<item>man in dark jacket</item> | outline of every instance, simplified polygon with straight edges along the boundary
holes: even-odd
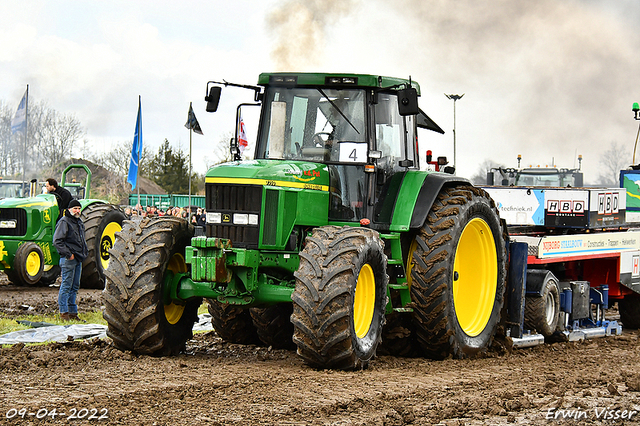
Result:
[[[59,196],[58,204],[60,215],[62,215],[64,209],[68,208],[69,203],[72,199],[71,193],[65,188],[59,186],[55,178],[48,178],[45,183],[46,188],[48,193],[52,193]]]
[[[62,281],[59,291],[58,302],[60,315],[62,320],[79,320],[76,299],[79,288],[83,261],[88,255],[88,250],[85,239],[85,227],[80,217],[81,205],[77,200],[71,200],[65,214],[57,223],[53,238],[53,244],[59,253]]]

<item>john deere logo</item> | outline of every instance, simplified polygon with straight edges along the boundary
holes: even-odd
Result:
[[[231,215],[229,214],[222,214],[222,222],[226,223],[230,223],[231,221]]]
[[[113,242],[110,236],[108,235],[104,235],[101,240],[100,245],[100,254],[102,259],[107,260],[108,260],[110,256],[109,251],[112,247],[113,246]]]
[[[8,253],[5,249],[4,242],[2,241],[0,241],[0,260],[1,262],[4,258],[4,256],[8,255]]]
[[[50,223],[51,219],[49,210],[45,210],[43,213],[43,221],[46,223]]]

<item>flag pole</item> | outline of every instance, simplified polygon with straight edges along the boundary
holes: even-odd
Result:
[[[188,220],[190,223],[191,219],[191,193],[192,189],[191,186],[192,164],[192,136],[193,130],[190,125],[190,139],[189,160],[189,186],[188,184],[189,190],[188,203],[189,215]],[[190,112],[192,109],[192,102],[190,102]]]
[[[141,206],[140,199],[140,186],[139,175],[141,159],[142,134],[140,130],[142,127],[142,117],[140,113],[139,129],[137,129],[139,141],[138,142],[138,166],[136,172],[137,199],[137,205]],[[139,111],[141,106],[141,95],[139,95]]]
[[[26,91],[25,114],[25,122],[24,143],[23,156],[22,179],[23,181],[22,186],[23,196],[26,185],[26,180],[25,176],[26,170],[26,157],[27,145],[28,123],[28,94],[29,86],[27,83]]]

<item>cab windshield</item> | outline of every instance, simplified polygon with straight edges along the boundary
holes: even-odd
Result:
[[[559,187],[576,186],[574,175],[570,173],[562,173],[558,172],[552,173],[542,173],[544,172],[537,173],[532,171],[520,172],[516,178],[515,185],[518,186],[554,187]]]
[[[257,154],[258,158],[273,159],[289,159],[319,162],[352,163],[366,163],[368,150],[365,126],[365,91],[361,89],[291,88],[272,87],[266,91],[263,112],[262,127],[259,132]]]

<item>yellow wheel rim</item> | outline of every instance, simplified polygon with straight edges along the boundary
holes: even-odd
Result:
[[[109,258],[110,260],[109,250],[112,248],[115,241],[115,233],[121,231],[122,229],[121,225],[116,222],[110,222],[104,229],[101,236],[100,243],[100,256],[101,264],[103,269],[107,269],[109,265]]]
[[[164,305],[164,310],[165,316],[167,320],[170,324],[176,324],[181,318],[183,314],[185,307],[184,305],[180,305],[172,302],[168,305]],[[187,266],[184,257],[179,253],[177,253],[172,256],[167,266],[167,270],[175,274],[178,273],[183,273],[187,272]]]
[[[412,278],[411,274],[414,263],[413,259],[415,250],[416,250],[418,244],[416,239],[414,239],[411,244],[409,250],[406,268],[406,274],[407,284],[409,288],[411,288],[412,282]]]
[[[39,273],[41,264],[41,259],[38,253],[32,250],[27,257],[25,266],[27,274],[32,277],[34,277]]]
[[[358,338],[362,338],[366,336],[371,326],[375,308],[375,279],[373,271],[369,264],[365,264],[361,269],[356,284],[354,304],[353,308],[354,314],[354,326],[355,332]]]
[[[495,299],[497,282],[497,257],[495,243],[490,227],[484,220],[475,217],[465,227],[462,233],[455,253],[453,285],[453,295],[456,317],[461,328],[470,337],[478,336],[485,328],[492,314]]]

